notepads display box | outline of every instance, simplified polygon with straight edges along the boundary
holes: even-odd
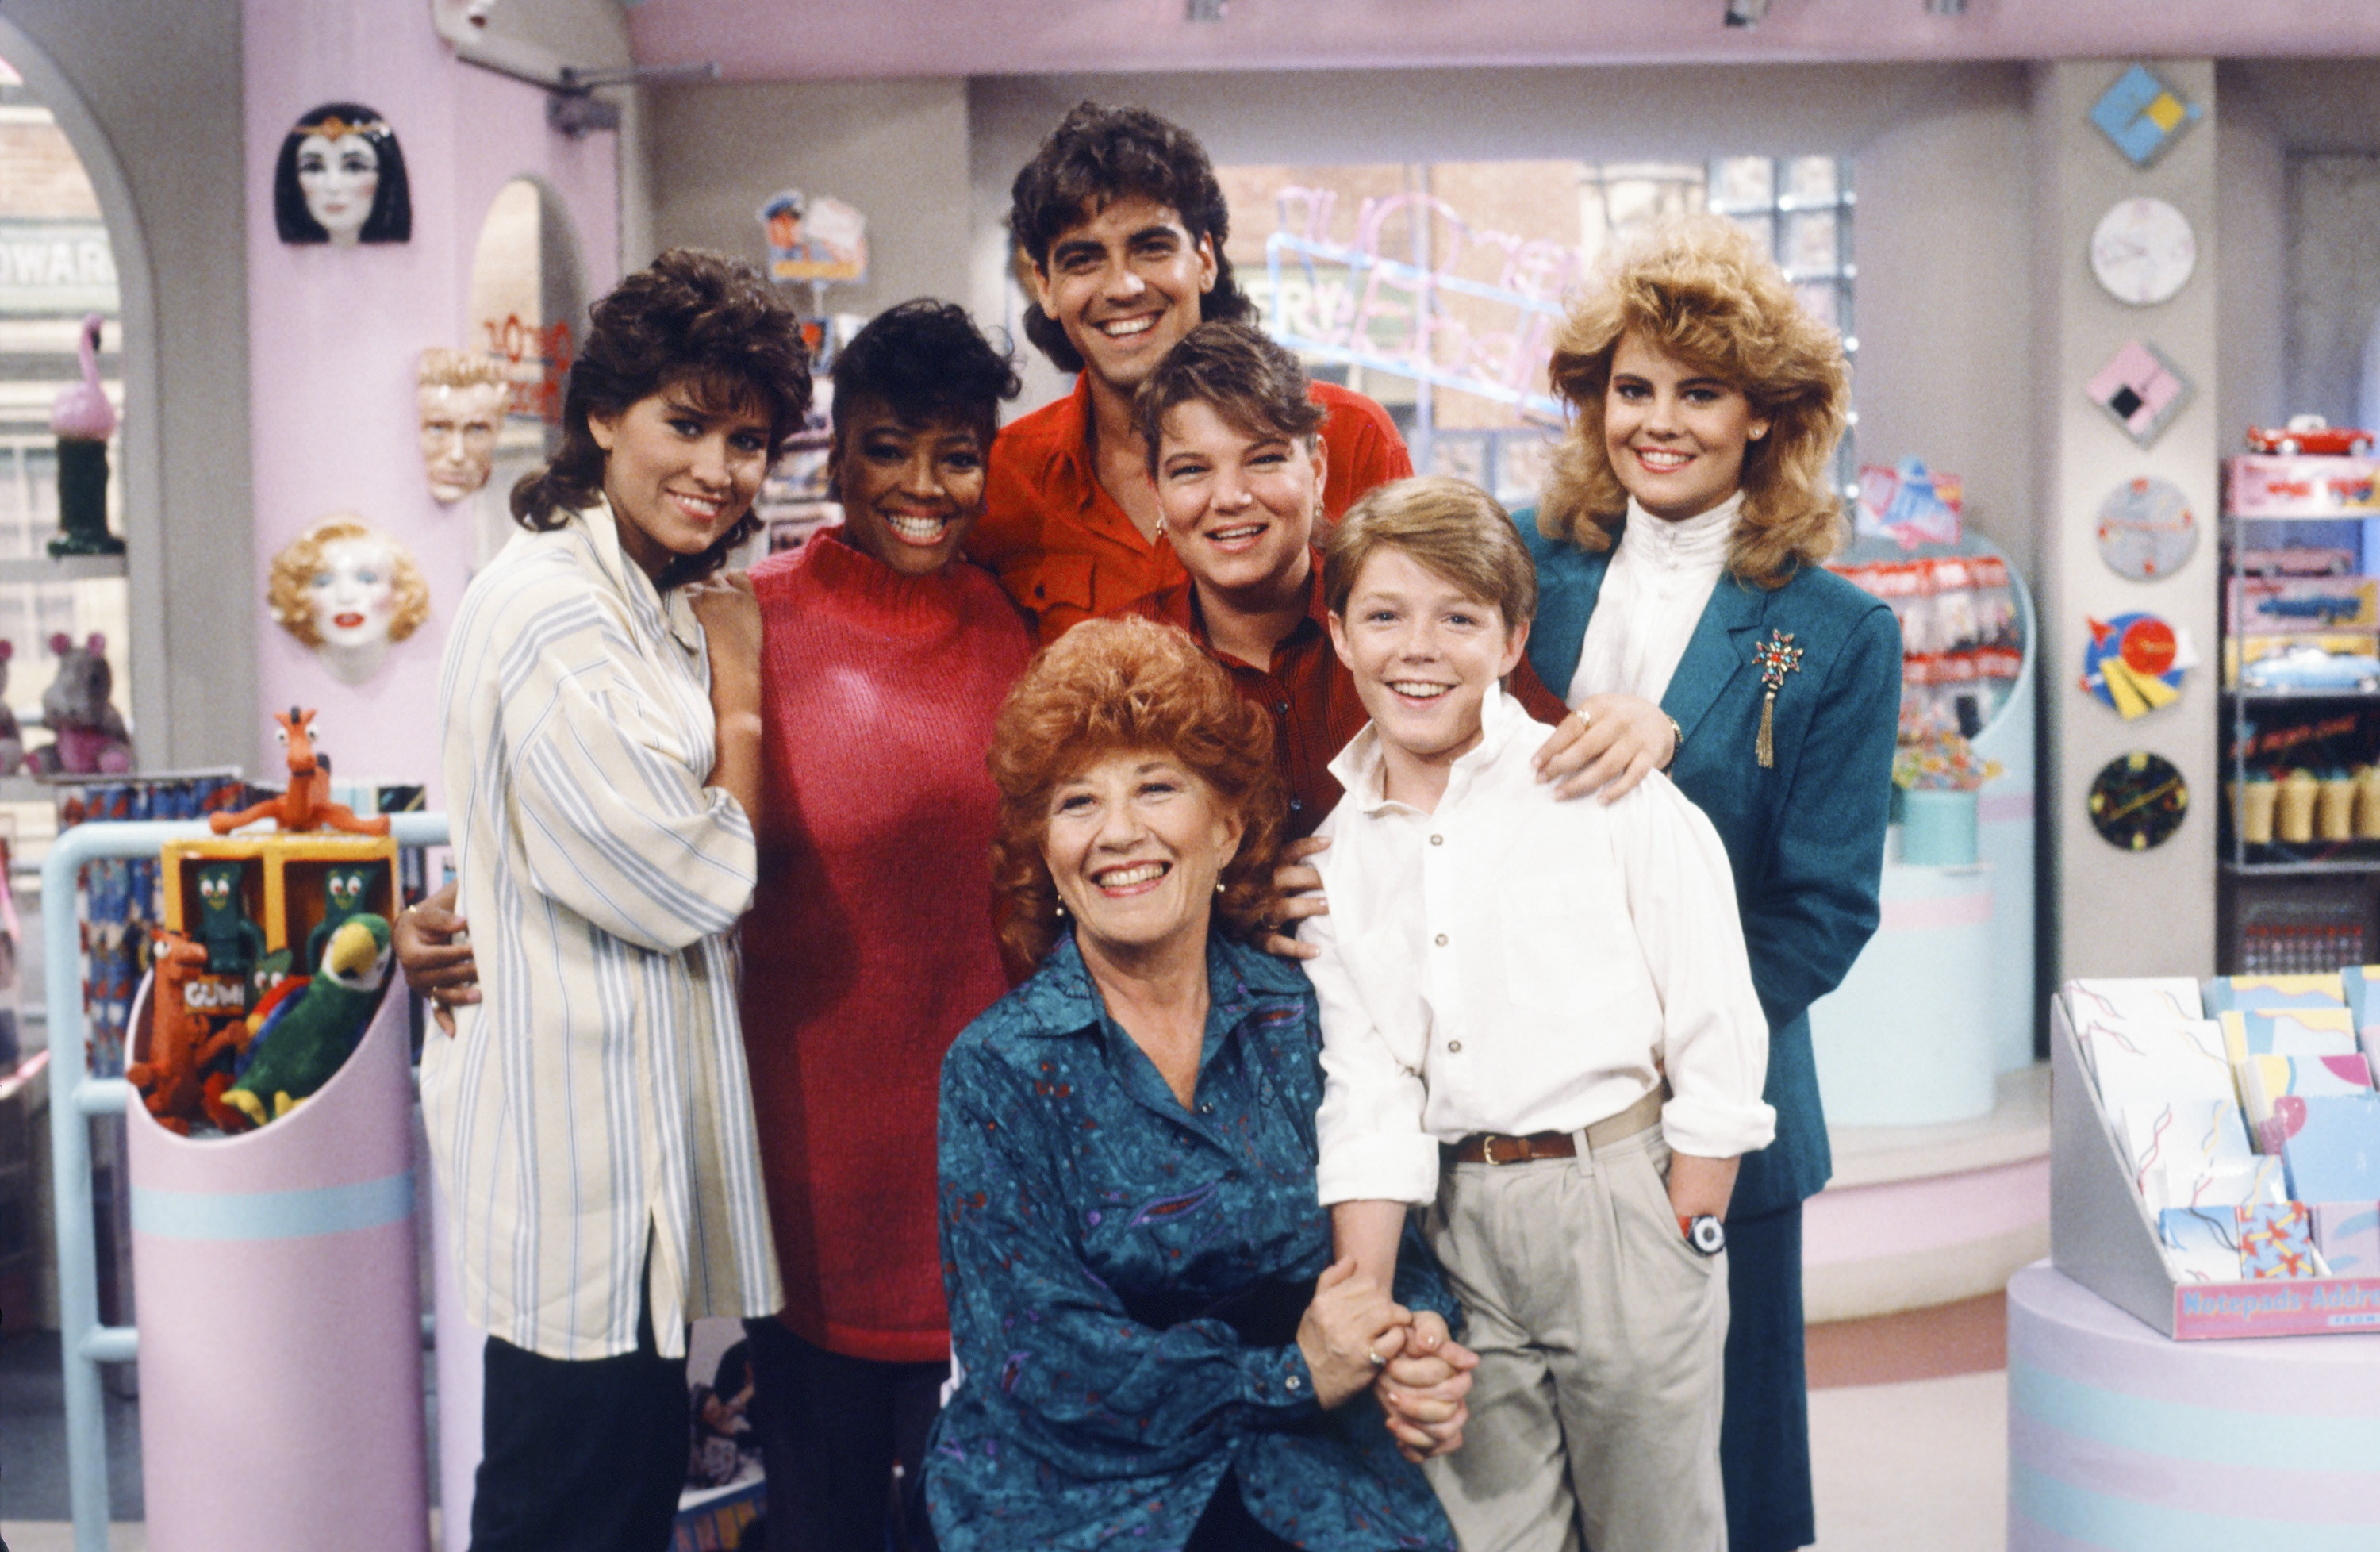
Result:
[[[2176,1268],[2188,1264],[2188,1249],[2169,1250],[2161,1238],[2157,1189],[2127,1144],[2122,1102],[2111,1105],[2087,1060],[2079,1028],[2094,1017],[2087,1005],[2078,1016],[2075,988],[2094,983],[2071,983],[2052,1000],[2052,1259],[2058,1270],[2172,1339],[2184,1340],[2380,1330],[2380,1275],[2254,1277],[2197,1280]],[[2259,1255],[2294,1255],[2322,1214],[2337,1245],[2344,1214],[2342,1204],[2294,1204],[2277,1187],[2279,1155],[2260,1152],[2244,1167],[2213,1146],[2177,1168],[2173,1190],[2183,1190],[2189,1178],[2217,1179],[2252,1200],[2222,1207],[2227,1214],[2239,1211]],[[2196,1067],[2189,1042],[2179,1042],[2170,1077],[2177,1115],[2198,1117],[2192,1097],[2198,1088],[2218,1092],[2213,1065],[2229,1066],[2218,1038],[2204,1040],[2206,1069]],[[2202,1028],[2216,1027],[2204,1011],[2192,1009]],[[2260,1146],[2273,1139],[2270,1125],[2255,1140]]]

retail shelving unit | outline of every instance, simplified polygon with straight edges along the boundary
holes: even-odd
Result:
[[[2380,564],[2380,466],[2367,457],[2245,456],[2227,461],[2221,526],[2223,778],[2217,901],[2218,967],[2225,974],[2320,971],[2380,958],[2380,810],[2359,792],[2350,835],[2326,837],[2319,811],[2310,830],[2276,791],[2270,824],[2243,822],[2243,798],[2250,778],[2316,765],[2331,770],[2380,763],[2380,673],[2321,685],[2252,685],[2248,660],[2257,639],[2359,637],[2380,656],[2380,628],[2366,598],[2351,617],[2338,606],[2371,590]],[[2273,576],[2288,582],[2309,617],[2338,628],[2261,634],[2243,616],[2243,580]],[[2315,556],[2332,551],[2352,559],[2350,571],[2296,571],[2243,564],[2242,555],[2277,552]]]

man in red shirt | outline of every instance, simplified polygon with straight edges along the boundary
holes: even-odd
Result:
[[[1032,267],[1026,336],[1060,368],[1078,374],[1073,394],[1004,427],[991,453],[985,515],[969,542],[969,556],[991,569],[1048,642],[1082,619],[1117,612],[1185,576],[1162,534],[1162,518],[1148,471],[1148,451],[1133,414],[1133,394],[1160,360],[1202,320],[1248,321],[1254,310],[1223,255],[1230,213],[1207,155],[1192,134],[1148,112],[1084,103],[1068,115],[1014,183],[1010,231]],[[1371,487],[1413,473],[1406,449],[1385,409],[1360,394],[1319,382],[1310,392],[1325,417],[1319,434],[1330,454],[1322,513],[1332,519]]]

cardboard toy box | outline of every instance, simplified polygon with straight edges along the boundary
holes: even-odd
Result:
[[[2228,458],[2225,465],[2225,505],[2232,515],[2241,517],[2317,517],[2380,512],[2380,458],[2341,456],[2252,455]]]
[[[2233,578],[2229,612],[2231,635],[2241,636],[2368,631],[2380,626],[2380,578],[2366,576],[2282,577],[2243,576]]]
[[[2171,1338],[2183,1340],[2380,1330],[2380,1277],[2242,1279],[2235,1282],[2177,1282],[2160,1248],[2156,1224],[2132,1179],[2126,1154],[2084,1064],[2064,993],[2052,998],[2052,1260],[2058,1271]]]

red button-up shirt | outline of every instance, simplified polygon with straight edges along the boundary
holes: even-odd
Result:
[[[1189,633],[1228,672],[1241,697],[1263,708],[1273,721],[1275,761],[1290,792],[1287,839],[1300,839],[1313,832],[1343,792],[1327,767],[1368,721],[1351,673],[1337,659],[1328,631],[1319,552],[1313,556],[1307,614],[1275,648],[1269,667],[1262,670],[1219,652],[1209,638],[1194,584],[1186,579],[1135,603],[1129,611],[1175,625]],[[1507,689],[1534,718],[1557,722],[1568,712],[1563,702],[1546,689],[1524,658],[1507,679]]]
[[[1187,581],[1169,541],[1148,539],[1098,479],[1089,441],[1091,408],[1087,375],[1078,375],[1073,394],[1003,426],[990,454],[985,512],[967,542],[968,556],[990,569],[1037,625],[1039,642],[1046,644],[1083,619],[1118,612],[1162,588]],[[1413,474],[1409,454],[1386,410],[1364,394],[1317,382],[1309,394],[1329,414],[1319,434],[1328,450],[1322,509],[1332,521],[1375,486]]]

